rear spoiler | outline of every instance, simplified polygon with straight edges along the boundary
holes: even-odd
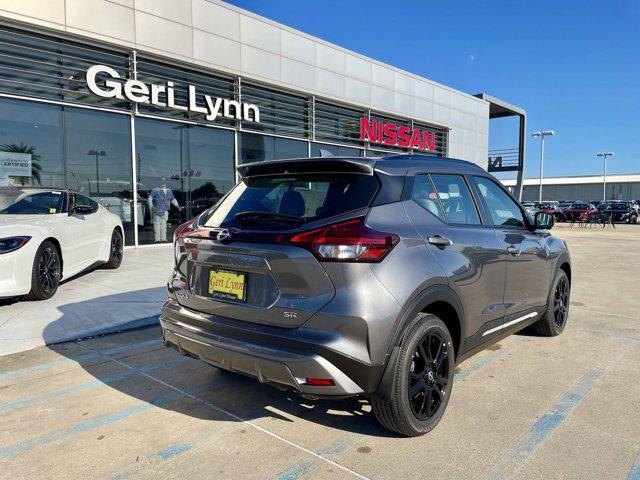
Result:
[[[237,171],[243,178],[272,175],[295,173],[346,173],[372,175],[374,171],[374,162],[360,158],[328,158],[312,158],[262,161],[244,164],[237,167]]]

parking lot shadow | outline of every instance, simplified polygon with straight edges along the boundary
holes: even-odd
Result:
[[[213,422],[256,420],[268,417],[286,423],[302,421],[311,422],[340,430],[378,436],[394,436],[376,423],[366,398],[352,398],[336,400],[314,400],[305,398],[291,391],[283,391],[242,375],[224,371],[195,359],[181,355],[173,349],[163,347],[160,326],[147,326],[119,333],[113,333],[71,342],[49,345],[49,349],[67,358],[69,362],[79,364],[92,378],[88,382],[85,375],[79,375],[80,379],[71,391],[108,387],[107,394],[111,397],[117,392],[127,396],[122,399],[123,404],[130,404],[129,396],[154,407]],[[99,298],[89,303],[71,304],[60,307],[61,317],[46,327],[45,336],[58,336],[59,324],[68,325],[70,320],[76,323],[80,314],[86,322],[91,322],[93,316],[112,305],[125,303],[146,294],[157,294],[155,288],[124,294],[117,294]],[[93,397],[86,397],[93,403]]]

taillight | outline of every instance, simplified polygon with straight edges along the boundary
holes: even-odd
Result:
[[[305,248],[310,251],[320,260],[325,261],[348,262],[368,262],[372,263],[379,262],[386,256],[399,241],[399,237],[395,235],[377,231],[365,226],[364,217],[354,219],[296,234],[288,238],[281,238],[281,241]]]

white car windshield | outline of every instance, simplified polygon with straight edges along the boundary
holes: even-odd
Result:
[[[62,204],[63,196],[61,191],[54,191],[27,189],[12,189],[8,190],[0,190],[0,214],[9,215],[44,215],[60,213],[62,209]]]

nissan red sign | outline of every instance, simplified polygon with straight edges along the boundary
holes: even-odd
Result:
[[[368,140],[369,142],[431,151],[435,151],[435,133],[419,129],[412,129],[408,126],[404,125],[398,125],[393,123],[367,119],[363,117],[360,124],[360,140]]]

